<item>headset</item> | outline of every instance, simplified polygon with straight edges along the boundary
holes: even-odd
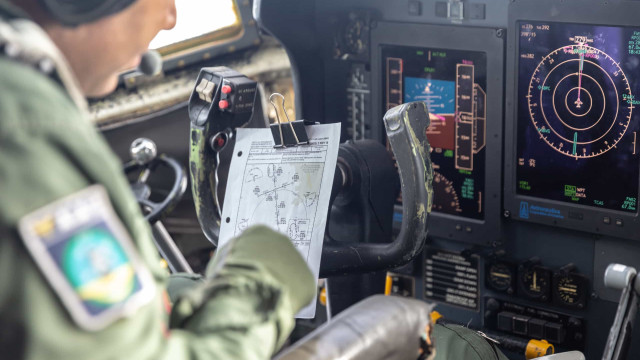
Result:
[[[135,2],[137,0],[39,0],[45,9],[58,21],[64,25],[69,26],[76,26],[82,24],[91,22],[96,20],[116,13],[124,9]]]
[[[76,26],[94,21],[107,16],[112,15],[121,11],[135,2],[137,0],[38,0],[42,5],[51,15],[56,20],[66,26]],[[162,59],[158,52],[151,50],[143,54],[140,64],[137,70],[146,75],[156,75],[162,71]]]

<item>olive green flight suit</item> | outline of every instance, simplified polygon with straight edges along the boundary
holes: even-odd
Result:
[[[225,258],[216,260],[208,269],[208,279],[184,294],[169,310],[165,291],[166,273],[159,266],[158,254],[151,239],[150,229],[131,193],[120,164],[102,137],[73,102],[61,85],[31,67],[0,54],[0,359],[164,359],[171,360],[194,359],[267,359],[283,344],[294,325],[293,315],[310,301],[315,291],[315,282],[306,264],[287,238],[265,228],[253,228],[232,242]],[[37,267],[17,232],[16,224],[23,216],[47,204],[85,188],[92,184],[101,184],[106,188],[115,211],[128,231],[140,256],[153,275],[158,290],[153,300],[130,317],[119,320],[102,330],[94,332],[84,331],[74,323],[57,295]],[[0,1],[0,18],[17,16],[15,11]]]
[[[476,331],[460,325],[448,324],[435,324],[432,338],[435,344],[436,352],[435,360],[509,360],[498,347],[498,344],[486,337],[481,335]]]

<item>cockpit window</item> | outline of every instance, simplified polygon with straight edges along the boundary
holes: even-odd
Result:
[[[242,35],[242,24],[235,0],[176,0],[176,6],[178,15],[176,26],[171,30],[162,30],[151,43],[149,48],[158,50],[165,58],[179,56],[203,48],[237,39]]]

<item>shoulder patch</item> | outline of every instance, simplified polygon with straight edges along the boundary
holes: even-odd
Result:
[[[155,294],[155,285],[150,273],[141,261],[129,235],[113,209],[105,189],[100,185],[95,185],[43,207],[23,217],[18,223],[18,231],[33,259],[78,326],[89,331],[99,331],[119,319],[132,314],[142,306],[150,302]]]

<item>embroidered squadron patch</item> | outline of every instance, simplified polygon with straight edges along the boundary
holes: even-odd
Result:
[[[132,313],[152,299],[155,293],[155,285],[148,270],[142,264],[128,234],[112,208],[105,190],[101,185],[95,185],[57,201],[27,215],[20,220],[18,229],[25,244],[34,260],[77,324],[86,330],[95,331],[102,329],[115,321]]]

